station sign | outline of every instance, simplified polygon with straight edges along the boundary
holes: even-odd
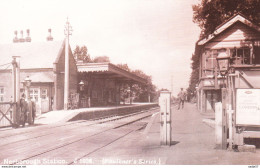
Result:
[[[237,89],[236,92],[236,125],[239,126],[239,125],[244,126],[260,126],[260,89]]]

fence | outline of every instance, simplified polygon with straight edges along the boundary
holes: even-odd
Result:
[[[12,124],[13,117],[12,114],[12,107],[14,104],[15,103],[7,102],[0,102],[0,127],[2,127],[11,126]]]

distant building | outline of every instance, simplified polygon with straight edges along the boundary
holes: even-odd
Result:
[[[1,44],[0,47],[0,63],[10,63],[12,60],[12,56],[21,56],[20,61],[20,70],[21,68],[20,79],[21,83],[20,87],[23,88],[22,82],[28,75],[32,81],[30,92],[30,96],[36,103],[37,109],[37,113],[45,112],[49,111],[53,109],[58,110],[63,109],[64,85],[64,70],[65,48],[65,41],[48,41],[46,42],[23,43]],[[0,69],[0,83],[1,99],[0,101],[4,102],[11,101],[12,97],[12,75],[11,66],[7,69]],[[70,92],[77,92],[77,70],[76,63],[73,57],[72,53],[70,48],[69,56],[70,60]],[[21,93],[25,91],[21,89]]]
[[[230,65],[234,70],[234,74],[236,74],[233,82],[236,88],[260,88],[260,27],[256,25],[241,15],[239,14],[231,18],[227,21],[217,27],[213,34],[208,37],[203,39],[198,42],[198,45],[202,48],[200,56],[199,80],[198,91],[198,107],[202,112],[213,111],[215,110],[215,103],[221,101],[221,88],[225,80],[221,76],[217,76],[217,82],[220,87],[216,89],[214,80],[215,76],[214,71],[217,65],[216,57],[221,54],[222,55],[231,56],[231,61]],[[232,100],[234,106],[235,105],[235,100]]]

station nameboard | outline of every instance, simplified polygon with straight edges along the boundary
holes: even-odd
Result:
[[[237,89],[236,98],[236,125],[245,125],[250,126],[248,125],[260,126],[260,89]]]

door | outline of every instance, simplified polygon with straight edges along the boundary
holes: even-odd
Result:
[[[254,55],[255,53],[255,60],[254,64],[260,64],[260,47],[255,47],[254,51],[255,49],[254,53],[255,51]]]
[[[36,106],[36,116],[40,114],[41,114],[41,109],[40,94],[40,89],[38,88],[30,88],[30,96],[31,100],[35,102]]]
[[[36,115],[38,115],[42,113],[50,111],[49,110],[49,104],[48,89],[46,88],[30,88],[30,92],[31,100],[35,102],[36,104]]]
[[[46,88],[41,88],[41,113],[48,112],[49,110],[49,104],[48,89]]]

